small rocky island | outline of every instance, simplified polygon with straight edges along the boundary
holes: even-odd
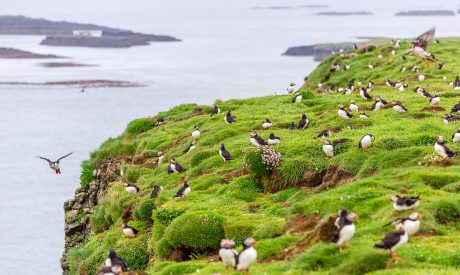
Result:
[[[354,47],[352,42],[346,42],[344,43],[330,43],[316,44],[304,46],[296,46],[288,48],[282,55],[291,56],[313,56],[315,61],[322,61],[327,57],[332,54],[333,51],[337,52],[342,49],[345,51],[350,50]]]
[[[172,36],[148,34],[134,32],[129,30],[120,29],[90,24],[85,24],[62,21],[52,21],[44,19],[38,19],[21,16],[0,16],[0,35],[46,35],[45,39],[41,42],[42,45],[63,46],[97,47],[118,48],[124,48],[141,45],[147,45],[151,42],[171,42],[182,41]]]
[[[5,59],[38,59],[59,58],[64,58],[59,56],[51,54],[39,54],[27,51],[11,48],[6,48],[0,47],[0,58]]]
[[[454,16],[455,14],[455,12],[451,10],[415,10],[411,11],[402,11],[395,14],[395,16]]]
[[[371,15],[374,13],[366,11],[347,12],[339,12],[331,11],[329,12],[319,12],[314,14],[316,15],[333,16],[342,16],[359,15]]]

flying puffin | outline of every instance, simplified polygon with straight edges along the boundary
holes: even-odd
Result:
[[[254,131],[251,131],[250,134],[250,140],[251,144],[252,144],[258,147],[260,146],[267,145],[267,141],[266,143],[263,138],[257,135],[258,134]]]
[[[262,122],[262,127],[265,129],[267,129],[271,127],[272,126],[272,122],[267,118],[266,117],[263,123]]]
[[[232,160],[234,160],[234,159],[230,153],[226,150],[224,143],[221,143],[220,150],[219,149],[219,154],[222,158],[224,161],[225,162]]]
[[[359,111],[359,109],[358,104],[357,106],[354,100],[351,100],[351,102],[349,106],[349,108],[351,112],[358,111]]]
[[[199,126],[198,128],[197,124],[195,127],[194,125],[194,131],[192,133],[192,137],[195,139],[193,140],[198,140],[200,136]]]
[[[326,130],[323,130],[318,134],[316,138],[324,138],[322,137],[326,138],[330,137],[331,133],[332,132],[328,129],[324,129]]]
[[[407,218],[397,218],[384,226],[387,226],[391,224],[396,226],[396,230],[399,224],[402,224],[408,235],[409,236],[411,236],[418,232],[418,231],[420,227],[420,220],[422,216],[420,213],[416,212],[410,214]]]
[[[436,92],[434,96],[430,98],[430,100],[429,101],[431,106],[435,106],[439,104],[441,100],[441,94],[440,92]]]
[[[351,119],[353,116],[345,110],[344,106],[342,104],[340,105],[339,106],[338,114],[342,119],[347,120]]]
[[[359,143],[359,148],[364,149],[362,150],[367,150],[375,139],[375,137],[374,136],[370,134],[366,134],[363,138],[362,137]]]
[[[373,111],[378,110],[380,110],[384,105],[389,104],[386,101],[379,96],[376,96],[375,99],[375,101],[373,105],[372,104],[372,109]]]
[[[354,50],[358,50],[358,47],[356,43],[354,43],[353,46]]]
[[[291,102],[294,103],[298,103],[302,101],[302,97],[303,98],[301,93],[297,92],[294,93],[295,95],[292,100]]]
[[[398,195],[393,195],[389,197],[389,201],[393,203],[393,208],[398,211],[409,210],[416,208],[419,204],[420,200],[419,196],[415,197],[402,197]]]
[[[123,259],[117,256],[116,252],[112,249],[110,249],[108,253],[108,257],[105,262],[105,266],[108,267],[114,267],[118,266],[120,267],[122,271],[126,271],[128,268],[127,264],[125,263]]]
[[[167,169],[168,174],[175,173],[180,173],[185,171],[187,170],[183,168],[175,159],[176,158],[172,158],[170,161],[170,163]]]
[[[235,122],[236,117],[232,115],[232,112],[230,111],[229,110],[227,114],[224,118],[224,119],[227,124],[231,124]]]
[[[370,89],[368,88],[361,87],[360,90],[360,96],[363,100],[367,101],[372,99],[373,98],[369,95]]]
[[[125,190],[129,193],[133,194],[137,194],[140,190],[141,189],[137,186],[133,184],[125,182],[124,184]]]
[[[297,128],[297,127],[294,122],[291,122],[291,124],[289,128],[289,130],[296,130]]]
[[[445,145],[445,141],[443,137],[441,136],[436,136],[436,139],[437,141],[434,146],[436,153],[444,159],[450,158],[455,156],[457,154],[454,152]]]
[[[238,252],[234,249],[235,245],[235,241],[228,239],[224,239],[220,242],[221,247],[219,251],[219,258],[225,266],[226,272],[228,272],[228,270],[229,266],[233,268],[234,270],[236,267],[236,260],[238,256]]]
[[[452,81],[448,83],[450,85],[448,86],[453,86],[455,90],[459,90],[460,88],[460,78],[458,75],[455,80],[456,81]]]
[[[386,234],[386,235],[382,241],[376,244],[375,243],[375,248],[386,249],[390,251],[392,259],[396,260],[400,257],[396,254],[396,250],[400,247],[406,244],[408,240],[408,235],[404,228],[403,224],[398,224],[397,227],[396,231]]]
[[[294,93],[295,88],[293,88],[297,85],[293,82],[291,83],[290,84],[287,89],[288,94],[290,94]]]
[[[451,113],[460,112],[460,101],[452,107],[451,112]]]
[[[157,155],[158,155],[157,164],[158,165],[159,165],[164,157],[164,155],[162,151],[159,151]]]
[[[154,185],[154,187],[150,196],[150,198],[154,199],[158,197],[159,193],[164,189],[162,187],[158,185]]]
[[[74,152],[72,152],[59,158],[55,161],[52,161],[49,159],[39,156],[37,157],[39,158],[47,161],[49,165],[49,168],[55,171],[55,174],[61,174],[60,166],[59,165],[61,160],[72,154]]]
[[[220,113],[220,109],[215,105],[213,105],[213,109],[211,111],[211,116],[216,115]]]
[[[394,101],[392,102],[393,108],[393,110],[397,111],[395,112],[403,113],[408,111],[401,103],[401,102]]]
[[[460,121],[460,116],[454,116],[450,114],[446,114],[443,116],[444,120],[444,124],[448,125],[450,122],[459,121]]]
[[[188,195],[191,191],[191,188],[188,180],[184,184],[173,197],[174,198],[178,199],[183,198]]]
[[[195,149],[196,142],[193,140],[194,141],[190,142],[189,146],[182,152],[185,154],[187,154],[194,149]]]
[[[155,126],[159,126],[166,123],[165,119],[163,118],[158,118],[155,123]]]
[[[353,222],[359,218],[357,214],[349,212],[344,209],[340,209],[337,217],[334,224],[338,228],[335,234],[330,241],[337,244],[341,253],[345,244],[348,241],[353,237],[356,231],[356,228]]]
[[[272,132],[269,136],[268,140],[267,141],[269,145],[278,144],[280,143],[280,139],[277,135],[276,137]]]
[[[441,70],[443,70],[445,68],[445,64],[443,63],[439,63],[438,65],[438,69]]]
[[[124,233],[126,237],[131,238],[136,237],[134,236],[138,234],[138,230],[132,227],[125,224],[122,224],[123,233]]]
[[[236,262],[236,267],[238,271],[246,271],[248,274],[250,266],[256,261],[257,257],[257,251],[252,247],[258,242],[250,236],[243,241],[243,250],[238,254]]]
[[[452,135],[452,141],[455,143],[460,143],[460,128],[458,128],[456,132]]]
[[[297,129],[301,129],[302,130],[306,128],[308,126],[309,122],[309,121],[305,113],[303,113],[301,118],[298,123]]]
[[[407,50],[408,55],[418,57],[422,59],[428,69],[431,65],[427,61],[431,61],[435,62],[435,58],[434,55],[426,51],[427,50],[428,42],[434,38],[435,30],[435,28],[434,28],[427,31],[418,37],[417,38],[416,40],[412,41],[412,46]]]
[[[323,142],[323,150],[327,157],[333,157],[334,155],[334,151],[337,145],[348,141],[348,139],[338,139],[333,141],[331,145],[330,141],[328,139],[324,139]]]
[[[367,114],[366,114],[364,110],[361,110],[360,112],[359,110],[360,118],[364,119],[368,119],[369,118]]]

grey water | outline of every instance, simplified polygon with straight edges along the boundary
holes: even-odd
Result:
[[[0,154],[2,159],[0,169],[0,265],[3,272],[9,274],[61,274],[59,261],[64,245],[64,221],[63,202],[71,197],[79,183],[80,163],[107,138],[119,135],[131,119],[152,115],[178,104],[189,103],[211,104],[216,99],[240,98],[283,93],[290,82],[302,83],[303,78],[317,65],[310,57],[289,57],[280,55],[290,46],[324,42],[354,41],[357,36],[384,36],[399,37],[414,36],[433,26],[437,26],[439,36],[459,36],[460,15],[449,17],[393,17],[394,13],[402,10],[419,9],[458,9],[458,1],[363,1],[237,0],[154,1],[148,0],[83,0],[77,1],[47,0],[38,1],[26,0],[2,1],[2,14],[22,15],[57,20],[93,23],[151,33],[172,35],[185,40],[179,43],[160,43],[127,49],[97,49],[70,47],[39,46],[40,36],[0,36],[0,47],[11,47],[41,53],[50,53],[70,57],[69,61],[99,65],[95,67],[65,68],[44,68],[38,65],[42,60],[0,60],[0,81],[40,82],[62,80],[101,79],[136,81],[148,86],[140,88],[87,88],[85,94],[75,87],[16,86],[0,85]],[[62,162],[62,175],[55,175],[37,155],[54,158],[72,151],[76,152]],[[312,14],[320,11],[371,11],[375,15],[338,17],[318,16]],[[296,6],[307,4],[326,4],[329,8],[255,9],[251,7]]]

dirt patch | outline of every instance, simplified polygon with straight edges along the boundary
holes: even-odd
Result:
[[[292,234],[309,231],[313,229],[318,223],[321,218],[319,214],[314,215],[307,218],[304,214],[300,214],[293,218],[294,219],[284,225],[283,232],[288,234]]]
[[[124,275],[149,275],[145,272],[141,271],[130,271],[126,272],[123,272]]]
[[[426,166],[444,167],[448,167],[454,165],[460,165],[460,159],[451,159],[447,158],[449,159],[437,159],[428,161],[425,165]]]
[[[335,167],[329,166],[327,169],[322,181],[322,184],[316,187],[317,191],[323,191],[328,189],[335,188],[339,186],[344,184],[349,183],[355,180],[355,176],[351,173],[346,171],[341,167]]]
[[[249,174],[249,170],[244,167],[242,167],[235,170],[228,172],[225,173],[224,177],[224,181],[225,183],[229,183],[232,179],[236,178]]]
[[[430,229],[426,231],[420,231],[415,234],[415,236],[421,236],[426,237],[437,236],[440,234],[434,229]]]
[[[430,106],[432,107],[427,107],[423,108],[420,110],[418,111],[421,112],[434,112],[432,113],[439,112],[443,112],[447,111],[443,108],[438,106]]]
[[[124,207],[122,211],[121,218],[123,223],[127,224],[131,219],[132,221],[132,209],[128,207]]]
[[[176,249],[173,249],[171,253],[167,258],[167,260],[174,261],[178,262],[183,261],[189,260],[189,258],[183,250],[175,248]]]
[[[180,136],[175,139],[172,145],[173,146],[167,147],[164,151],[168,152],[166,151],[168,151],[172,148],[170,147],[174,147],[178,145],[185,139],[189,137],[189,135],[182,135],[184,136]]]
[[[219,256],[220,255],[211,255],[213,256],[208,256],[210,257],[206,258],[206,262],[208,263],[213,262],[218,262],[220,261]]]
[[[302,180],[297,183],[296,186],[299,187],[315,187],[321,184],[322,184],[324,175],[324,173],[317,173],[313,171],[309,170],[306,170],[304,173]]]
[[[352,125],[351,128],[354,129],[362,129],[368,127],[366,125],[360,124],[355,124],[357,125]]]
[[[256,213],[260,207],[260,205],[255,204],[251,204],[248,209],[249,213]]]

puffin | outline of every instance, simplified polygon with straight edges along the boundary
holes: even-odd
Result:
[[[164,155],[162,151],[159,151],[157,154],[158,158],[157,161],[157,165],[159,165],[164,157]]]
[[[301,118],[298,123],[297,129],[303,130],[308,126],[309,122],[309,121],[305,113],[303,113]]]
[[[441,136],[436,136],[436,139],[437,141],[434,146],[436,153],[444,159],[450,158],[455,156],[457,154],[454,152],[445,145],[445,141],[443,137]]]
[[[428,42],[434,38],[435,32],[435,28],[432,28],[419,36],[413,41],[412,42],[412,46],[408,49],[407,53],[411,56],[415,56],[422,59],[428,69],[430,65],[428,61],[432,61],[435,62],[435,58],[434,55],[428,52],[427,51]]]
[[[456,132],[452,135],[452,141],[455,143],[460,143],[460,128],[458,128]]]
[[[403,224],[399,224],[398,223],[397,228],[394,232],[386,234],[386,235],[382,241],[378,243],[373,247],[381,249],[386,249],[390,251],[392,259],[396,260],[400,257],[396,254],[396,250],[407,243],[408,239],[408,235],[404,228]]]
[[[371,109],[374,111],[379,110],[385,105],[388,104],[386,101],[379,96],[377,96],[376,95],[375,100],[374,104],[373,104]]]
[[[110,267],[104,266],[99,267],[97,273],[95,274],[100,275],[119,275],[123,273],[125,271],[121,267],[117,265],[117,266]]]
[[[291,102],[293,103],[297,103],[301,102],[303,97],[302,98],[302,94],[298,92],[295,92],[295,96],[293,98]]]
[[[460,101],[452,107],[451,112],[451,113],[460,112]]]
[[[354,86],[353,84],[349,84],[346,89],[345,91],[345,95],[350,95],[354,90]]]
[[[420,201],[420,197],[419,196],[415,197],[402,197],[398,195],[393,195],[389,197],[389,201],[393,203],[393,208],[398,211],[410,210],[415,208],[419,205]]]
[[[391,53],[393,56],[397,53],[396,52],[395,50],[392,50]]]
[[[236,269],[241,272],[241,271],[245,271],[249,274],[249,269],[254,262],[256,261],[257,257],[257,251],[252,247],[258,242],[250,236],[243,241],[243,249],[238,255],[236,261]]]
[[[164,118],[158,118],[155,123],[155,126],[159,126],[165,124],[166,122]]]
[[[404,84],[399,87],[399,91],[404,92],[402,91],[406,91],[405,90],[408,86],[408,84]]]
[[[187,170],[183,168],[175,159],[176,158],[172,158],[170,161],[170,163],[167,169],[168,174],[177,173],[181,173],[186,171]]]
[[[222,158],[224,161],[225,162],[232,160],[234,160],[234,159],[230,153],[226,150],[224,143],[221,143],[220,150],[219,149],[219,154]]]
[[[371,145],[373,141],[374,143],[375,138],[374,136],[370,134],[365,134],[367,135],[363,136],[359,142],[359,148],[365,150],[367,150]]]
[[[330,137],[331,133],[332,132],[328,129],[324,129],[326,130],[323,130],[318,134],[316,138],[324,138],[322,137],[326,138]]]
[[[369,95],[370,89],[362,87],[360,89],[360,96],[363,100],[367,101],[372,99],[373,98]]]
[[[363,110],[359,111],[360,117],[360,118],[364,119],[368,119],[370,117],[364,112],[366,111]]]
[[[344,70],[348,70],[352,67],[348,64],[345,64],[344,66]]]
[[[402,224],[408,235],[409,236],[411,236],[417,233],[420,227],[420,220],[422,216],[420,213],[416,212],[412,213],[407,217],[405,218],[399,218],[399,217],[384,226],[387,226],[391,224],[396,226],[396,230],[399,224]]]
[[[183,154],[187,154],[194,149],[195,149],[196,142],[193,140],[194,141],[190,142],[189,146],[183,151]]]
[[[211,116],[216,115],[220,113],[220,109],[215,105],[213,105],[213,109],[211,111]]]
[[[403,55],[402,56],[401,54],[400,59],[404,61],[406,60],[406,57]]]
[[[448,122],[460,121],[460,116],[454,116],[450,114],[446,114],[443,116],[444,120],[444,124],[448,125],[450,123]]]
[[[120,225],[122,226],[123,233],[124,233],[126,237],[131,238],[136,237],[134,236],[138,234],[138,230],[132,227],[125,224]]]
[[[394,101],[392,103],[393,106],[393,110],[397,111],[395,112],[403,113],[409,111],[400,103],[402,102]]]
[[[425,80],[425,76],[423,74],[419,74],[418,79],[420,81],[424,81]]]
[[[49,168],[55,171],[55,174],[61,174],[61,170],[59,165],[61,160],[67,157],[72,154],[74,153],[72,152],[70,153],[65,155],[59,158],[55,161],[51,161],[50,159],[39,156],[37,157],[39,158],[47,161],[49,165]]]
[[[231,124],[235,122],[236,117],[232,115],[232,113],[233,112],[229,111],[228,112],[224,118],[224,120],[227,124]]]
[[[434,96],[430,98],[430,100],[429,101],[431,106],[435,106],[439,104],[441,100],[441,94],[440,92],[436,92]]]
[[[108,267],[116,267],[116,266],[120,267],[122,271],[126,271],[128,268],[127,264],[126,264],[122,258],[118,257],[115,251],[116,250],[110,249],[108,252],[108,257],[105,262],[105,266]]]
[[[266,117],[263,123],[262,122],[262,127],[265,129],[267,129],[271,127],[272,126],[272,122],[267,118]]]
[[[441,70],[443,70],[445,67],[445,63],[439,63],[438,65],[438,69]]]
[[[173,197],[174,198],[178,199],[183,198],[188,195],[191,191],[191,189],[189,181],[186,181],[183,186],[184,187],[181,187]]]
[[[345,110],[344,106],[342,104],[340,105],[339,106],[338,114],[342,119],[347,120],[351,119],[353,116]]]
[[[236,260],[238,256],[238,255],[237,251],[233,248],[235,248],[235,242],[234,240],[226,239],[222,239],[220,243],[221,248],[219,250],[219,256],[220,262],[221,260],[224,265],[227,272],[228,272],[229,267],[232,267],[234,270],[236,267]]]
[[[399,81],[394,82],[388,79],[387,79],[385,83],[386,83],[386,85],[393,88],[397,88],[401,87],[402,84],[401,81],[397,80]]]
[[[200,133],[199,128],[196,124],[194,127],[194,131],[192,132],[192,136],[194,140],[198,140],[200,136]]]
[[[402,66],[400,69],[400,72],[402,72],[406,71],[407,67],[406,69],[406,66]]]
[[[460,79],[458,75],[455,80],[456,81],[452,81],[448,83],[450,85],[448,86],[453,86],[455,90],[459,90],[460,88]]]
[[[413,64],[415,65],[411,66],[410,70],[415,73],[419,72],[419,68],[417,64]]]
[[[289,130],[296,130],[297,128],[297,127],[294,122],[291,122],[291,124],[289,128]]]
[[[351,112],[358,111],[359,111],[359,109],[358,104],[357,106],[354,100],[351,100],[351,102],[349,106],[349,108]]]
[[[368,69],[372,70],[374,67],[372,64],[368,64]]]
[[[354,50],[358,50],[358,47],[356,43],[354,43],[353,46]]]
[[[334,224],[337,228],[336,232],[330,241],[337,244],[340,252],[342,252],[346,242],[350,240],[354,235],[356,231],[356,228],[353,222],[359,218],[357,214],[349,212],[344,209],[340,209],[338,213],[338,217],[336,219]]]
[[[154,185],[154,187],[150,196],[150,198],[154,199],[158,197],[159,193],[164,189],[162,187],[158,185]]]
[[[287,89],[288,94],[290,94],[294,93],[296,84],[293,82],[291,83],[290,84]]]
[[[334,64],[330,66],[329,71],[331,72],[335,72],[339,71],[341,67],[340,66],[339,64]]]
[[[133,184],[125,182],[124,185],[126,191],[131,194],[137,194],[140,190],[141,189],[137,186]]]
[[[274,135],[274,133],[271,133],[269,136],[268,140],[267,141],[269,145],[278,144],[280,143],[280,139],[279,137]]]
[[[348,141],[348,139],[338,139],[333,141],[331,145],[330,141],[328,139],[324,139],[323,142],[323,150],[327,157],[333,157],[334,155],[334,151],[337,145]]]
[[[258,134],[254,131],[251,131],[250,134],[250,140],[251,144],[252,144],[258,147],[261,146],[267,145],[267,141],[266,143],[263,138],[257,135]]]

